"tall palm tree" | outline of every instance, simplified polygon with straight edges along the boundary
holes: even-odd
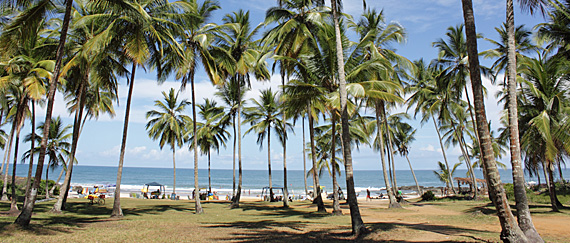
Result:
[[[413,94],[407,99],[408,109],[414,106],[414,116],[421,112],[422,116],[421,122],[424,123],[428,121],[431,117],[438,137],[443,157],[447,168],[450,168],[448,162],[442,138],[436,117],[442,117],[447,110],[446,100],[441,96],[445,96],[447,90],[445,86],[442,88],[439,81],[444,76],[444,71],[438,66],[429,65],[421,59],[414,62],[416,67],[415,72],[413,72],[410,85],[406,88],[406,92]],[[453,182],[452,181],[451,186],[452,192],[454,189]]]
[[[505,242],[526,242],[527,238],[519,227],[513,215],[507,200],[505,192],[500,179],[493,153],[489,129],[487,123],[487,118],[485,112],[484,97],[483,92],[477,46],[477,39],[472,0],[462,0],[463,13],[465,24],[469,66],[470,74],[476,118],[477,123],[476,127],[482,153],[482,158],[486,171],[490,197],[494,203],[502,228],[501,237]]]
[[[255,35],[260,31],[261,24],[254,27],[250,24],[249,12],[245,12],[241,10],[224,16],[223,21],[224,25],[218,35],[218,43],[221,50],[220,56],[228,55],[230,58],[228,63],[235,63],[232,65],[227,65],[220,68],[228,77],[229,82],[237,82],[240,91],[245,86],[250,87],[250,76],[254,76],[256,80],[261,81],[268,80],[270,75],[267,66],[266,60],[271,53],[266,49],[262,48],[259,40],[254,40]],[[241,115],[242,107],[240,106],[237,111],[238,137],[238,184],[237,193],[232,202],[231,207],[238,208],[241,196],[242,180],[241,145]],[[225,58],[217,63],[224,63]]]
[[[113,118],[114,110],[111,103],[117,98],[116,92],[117,84],[117,76],[115,72],[119,74],[127,72],[125,68],[116,60],[112,56],[117,54],[103,49],[94,51],[90,48],[89,43],[98,33],[104,29],[102,22],[90,21],[80,21],[95,14],[97,10],[93,4],[89,4],[86,0],[76,0],[76,7],[73,13],[75,17],[72,23],[72,29],[68,43],[70,51],[67,62],[62,71],[68,81],[66,87],[66,97],[69,113],[75,113],[71,151],[68,161],[75,157],[77,149],[78,142],[82,127],[88,117],[99,117],[91,111],[109,113]],[[74,163],[67,163],[68,167],[66,171],[64,182],[60,189],[60,194],[56,202],[50,212],[58,213],[65,209],[65,205],[70,186],[72,173],[74,167]]]
[[[347,103],[348,96],[346,88],[346,79],[344,71],[344,60],[339,21],[339,13],[341,9],[342,0],[331,0],[332,15],[334,24],[336,40],[336,53],[337,57],[339,81],[340,104],[342,131],[343,153],[345,164],[345,169],[347,185],[347,189],[348,203],[350,208],[352,227],[352,233],[358,236],[362,232],[366,230],[360,214],[354,188],[354,184],[351,149],[349,129]]]
[[[262,39],[268,46],[274,46],[274,54],[290,58],[295,59],[302,55],[305,48],[315,47],[315,32],[319,29],[315,27],[321,26],[325,22],[321,19],[323,0],[316,0],[305,1],[294,0],[290,1],[278,1],[279,6],[268,9],[266,13],[265,22],[266,25],[273,23],[278,24],[268,32]],[[294,62],[287,59],[281,59],[275,61],[274,68],[279,64],[280,73],[282,80],[282,92],[285,93],[285,78],[289,79],[293,71]],[[286,141],[283,145],[284,157],[284,188],[287,194],[286,145]],[[283,123],[286,123],[287,117],[285,113],[282,116]],[[284,206],[288,207],[288,201],[284,200]],[[283,134],[286,135],[286,130]],[[306,172],[305,177],[306,182]]]
[[[130,76],[127,80],[129,87],[127,98],[121,146],[117,176],[116,190],[111,217],[123,217],[120,200],[120,190],[126,145],[131,103],[137,67],[145,67],[158,68],[159,82],[163,79],[162,60],[164,49],[168,49],[170,53],[182,55],[178,43],[175,39],[175,31],[179,29],[177,24],[171,21],[173,11],[169,2],[165,0],[151,0],[129,1],[119,0],[121,1],[105,2],[98,5],[103,9],[110,9],[114,11],[107,11],[103,14],[95,15],[95,19],[102,21],[107,28],[93,38],[92,45],[98,48],[110,48],[110,50],[120,50],[124,55],[121,59],[125,65],[131,64]],[[161,45],[154,44],[161,43]]]
[[[262,91],[261,92],[259,100],[252,99],[253,106],[245,108],[244,113],[245,118],[244,122],[250,123],[251,128],[246,131],[245,135],[254,130],[257,134],[257,142],[262,149],[263,141],[267,136],[267,154],[269,182],[270,200],[274,201],[274,195],[272,181],[271,158],[271,129],[274,128],[275,134],[282,138],[283,138],[285,129],[290,129],[292,128],[291,124],[282,124],[283,120],[280,119],[281,113],[281,108],[279,104],[279,97],[277,93],[274,93],[270,88]],[[286,140],[280,139],[282,143]],[[287,198],[282,199],[287,201]]]
[[[173,173],[173,194],[176,194],[176,162],[175,157],[176,147],[181,148],[184,142],[185,124],[190,121],[189,117],[183,114],[184,111],[189,102],[185,99],[178,101],[178,94],[172,87],[168,94],[163,91],[164,102],[159,100],[155,100],[155,106],[159,109],[146,112],[146,118],[151,120],[147,122],[146,127],[149,137],[153,139],[154,141],[159,140],[159,146],[161,150],[165,144],[170,145],[172,151]]]
[[[72,137],[72,133],[69,132],[71,125],[64,125],[60,117],[56,117],[50,125],[48,143],[46,154],[49,156],[49,161],[48,166],[46,169],[46,175],[45,180],[48,181],[49,177],[49,170],[53,170],[61,165],[66,169],[65,159],[70,153],[69,148],[70,150],[71,145],[69,141]],[[32,153],[36,154],[40,153],[41,147],[37,147],[32,150],[26,151],[23,155],[23,160],[28,159]],[[28,134],[23,141],[29,142],[32,138],[32,134]],[[43,131],[45,123],[41,123],[37,128],[38,131]],[[34,137],[38,143],[42,138],[39,134],[35,134]],[[48,185],[46,182],[46,198],[50,198]]]
[[[16,224],[25,227],[29,225],[32,215],[35,203],[43,169],[45,157],[45,153],[47,146],[47,141],[53,108],[56,88],[57,86],[64,53],[64,46],[65,44],[71,16],[71,10],[73,2],[70,0],[65,3],[65,11],[60,33],[59,42],[56,51],[56,55],[53,75],[50,80],[47,95],[48,104],[46,110],[45,123],[46,125],[43,132],[43,138],[40,144],[41,149],[39,155],[34,182],[31,188],[30,194],[26,195],[26,199],[20,214],[15,221]],[[41,1],[38,6],[43,4],[44,7],[49,6],[48,1]],[[41,15],[42,11],[36,11]]]
[[[223,86],[219,87],[219,91],[215,95],[223,100],[229,110],[226,116],[230,116],[232,121],[233,135],[233,182],[232,199],[236,194],[236,151],[237,141],[236,120],[238,108],[243,105],[246,90],[239,87],[239,83],[235,82],[224,82]]]
[[[408,163],[413,177],[416,184],[416,188],[419,196],[423,194],[418,182],[410,161],[408,156],[411,142],[415,141],[415,134],[417,130],[407,123],[403,122],[400,117],[394,117],[395,121],[394,128],[395,128],[394,141],[394,145],[396,149],[400,155],[405,157]]]
[[[224,107],[218,106],[215,101],[209,99],[205,99],[205,103],[198,106],[200,110],[199,114],[203,122],[197,122],[197,131],[194,133],[185,135],[192,141],[194,134],[198,137],[198,145],[202,154],[206,154],[208,157],[208,189],[211,193],[211,174],[210,170],[211,166],[211,150],[219,151],[221,146],[226,146],[227,137],[229,136],[229,132],[225,128],[228,122],[229,117],[225,116]],[[191,127],[187,130],[191,131]]]
[[[521,146],[524,148],[525,160],[530,160],[536,163],[540,161],[544,163],[543,167],[548,174],[550,199],[553,211],[557,211],[560,204],[557,198],[553,178],[553,169],[570,150],[565,144],[569,142],[569,137],[566,120],[568,117],[568,113],[563,111],[568,110],[568,93],[565,87],[569,84],[568,79],[564,78],[568,72],[568,61],[558,56],[547,57],[547,53],[542,53],[537,59],[525,58],[522,62],[520,72],[525,79],[520,100],[522,100],[519,111],[519,118],[521,122],[520,130],[522,137],[522,141]]]

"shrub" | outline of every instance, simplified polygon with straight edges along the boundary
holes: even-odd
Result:
[[[423,201],[432,201],[436,199],[435,194],[431,191],[427,190],[429,191],[424,192],[422,196],[421,197]]]

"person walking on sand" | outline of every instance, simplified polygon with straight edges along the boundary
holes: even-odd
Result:
[[[367,194],[366,198],[367,202],[369,200],[371,200],[370,194],[370,190],[368,189],[366,190]]]

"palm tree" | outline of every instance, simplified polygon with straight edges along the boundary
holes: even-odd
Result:
[[[493,153],[491,140],[485,112],[484,97],[483,92],[477,46],[477,39],[473,9],[472,0],[462,0],[463,13],[464,17],[466,33],[466,37],[470,75],[477,124],[476,127],[482,153],[482,158],[486,171],[490,197],[494,203],[502,227],[501,238],[507,242],[526,242],[527,239],[517,224],[507,200],[505,192],[500,179]]]
[[[70,0],[65,3],[65,12],[61,28],[58,46],[56,50],[56,55],[53,75],[50,80],[47,95],[48,104],[46,110],[45,123],[46,125],[43,132],[43,138],[40,144],[41,149],[39,155],[34,182],[30,194],[26,195],[26,199],[21,212],[17,219],[15,221],[16,224],[25,227],[29,225],[37,196],[37,192],[40,182],[44,164],[46,148],[47,148],[47,141],[53,108],[55,93],[60,73],[64,52],[64,46],[65,44],[71,16],[71,10],[73,2]],[[38,6],[42,5],[44,7],[49,6],[48,1],[41,1]],[[34,13],[42,13],[42,11],[38,11]]]
[[[412,73],[411,84],[407,87],[406,91],[411,94],[406,103],[408,103],[408,109],[415,105],[414,116],[421,112],[422,116],[421,122],[424,123],[428,121],[431,117],[437,134],[442,152],[442,155],[447,168],[450,168],[448,162],[447,157],[437,121],[436,116],[441,118],[447,110],[446,101],[442,96],[446,95],[447,90],[445,86],[444,88],[438,87],[440,83],[441,77],[444,77],[444,71],[439,67],[427,64],[421,59],[414,62],[416,67],[415,72]],[[453,181],[450,188],[454,191]]]
[[[507,85],[509,129],[509,135],[512,170],[515,199],[518,217],[518,222],[519,226],[529,241],[536,242],[544,242],[538,233],[533,224],[526,195],[524,172],[521,161],[521,153],[520,148],[517,103],[516,76],[517,78],[516,34],[515,29],[513,0],[506,0],[506,19],[507,41],[507,68],[506,75],[508,80]],[[532,13],[539,8],[543,14],[545,9],[547,0],[518,0],[522,8]]]
[[[132,2],[121,0],[112,2],[105,2],[97,5],[103,9],[113,9],[113,11],[107,11],[102,14],[95,15],[94,19],[101,20],[104,26],[109,26],[95,37],[90,44],[98,48],[108,48],[113,51],[118,50],[124,55],[121,59],[125,64],[131,64],[130,76],[127,80],[129,87],[127,98],[118,170],[115,196],[111,217],[123,217],[120,201],[120,190],[129,119],[132,96],[137,66],[145,68],[145,65],[158,68],[159,81],[163,80],[162,59],[164,50],[168,49],[171,54],[182,55],[178,43],[175,39],[174,31],[178,30],[178,25],[168,20],[173,17],[169,2],[164,0],[144,0]],[[161,45],[154,44],[161,43]]]
[[[162,149],[165,144],[169,144],[172,151],[173,173],[173,190],[172,194],[176,194],[176,172],[175,153],[176,147],[181,148],[184,142],[185,124],[191,119],[187,116],[182,114],[189,102],[185,99],[178,101],[178,94],[172,87],[168,94],[163,91],[164,102],[159,100],[155,100],[155,106],[159,109],[146,112],[146,118],[151,120],[147,122],[146,127],[149,137],[153,139],[153,141],[159,140],[160,149]]]
[[[75,157],[78,142],[82,127],[88,117],[98,117],[98,112],[108,113],[113,117],[115,113],[111,103],[116,100],[117,76],[114,72],[121,73],[127,72],[122,65],[111,56],[116,53],[111,53],[107,50],[103,52],[103,49],[95,51],[91,50],[89,43],[98,33],[104,29],[101,25],[103,22],[87,21],[80,21],[95,14],[97,10],[93,4],[89,4],[84,0],[76,0],[77,7],[73,9],[76,17],[72,23],[72,30],[70,33],[70,41],[68,41],[71,51],[68,55],[69,59],[62,69],[62,73],[65,74],[68,81],[66,87],[66,100],[68,100],[68,109],[70,113],[75,113],[71,151],[68,161]],[[72,173],[74,167],[74,163],[66,163],[69,165],[66,172],[64,182],[60,189],[60,195],[50,212],[59,213],[64,209],[70,186]]]
[[[461,163],[456,163],[452,168],[448,169],[445,164],[441,163],[443,162],[438,161],[439,171],[433,171],[434,173],[440,181],[445,183],[446,185],[446,190],[451,187],[450,186],[451,182],[450,178],[453,178],[453,174],[454,174],[457,167],[461,165]]]
[[[223,101],[227,106],[229,110],[226,115],[232,118],[233,135],[233,182],[232,199],[236,194],[236,154],[237,138],[238,136],[236,132],[236,120],[238,108],[242,106],[244,102],[245,93],[246,89],[240,89],[239,83],[235,82],[225,82],[222,87],[219,87],[219,91],[215,95],[223,100]]]
[[[284,134],[284,130],[292,128],[291,124],[282,124],[283,120],[280,119],[281,112],[279,98],[277,93],[274,93],[270,88],[262,91],[259,100],[252,99],[253,106],[245,108],[244,113],[245,118],[244,122],[250,123],[251,128],[246,131],[245,135],[254,130],[257,134],[257,142],[262,149],[263,141],[267,136],[268,168],[270,199],[272,202],[274,199],[274,194],[272,184],[271,157],[271,128],[275,128],[275,133],[279,136],[282,143],[286,140],[283,138]]]
[[[410,147],[410,143],[415,140],[415,134],[417,130],[407,123],[401,121],[401,118],[397,117],[392,118],[395,119],[395,124],[393,127],[395,128],[394,141],[394,145],[396,149],[400,155],[405,157],[408,163],[415,182],[418,195],[422,195],[423,194],[418,182],[410,161],[408,156]]]
[[[239,88],[238,93],[245,86],[250,86],[250,76],[254,76],[257,81],[268,80],[270,75],[267,68],[266,60],[270,54],[269,50],[261,48],[259,41],[255,41],[254,37],[259,31],[261,24],[253,28],[250,23],[249,16],[249,12],[240,11],[227,14],[223,19],[224,24],[218,36],[218,43],[221,51],[219,54],[223,59],[217,63],[235,63],[232,65],[226,65],[220,68],[228,76],[229,82],[236,82]],[[242,178],[241,147],[241,112],[242,108],[240,105],[237,110],[238,138],[238,186],[236,196],[233,198],[231,208],[238,208],[241,196]],[[226,53],[232,61],[224,61]]]
[[[352,233],[357,236],[366,229],[362,220],[359,209],[354,188],[354,184],[351,149],[349,129],[348,119],[347,100],[348,96],[346,86],[346,80],[344,70],[344,60],[339,21],[339,13],[341,9],[339,5],[341,5],[342,1],[337,2],[337,0],[331,0],[332,15],[334,23],[336,42],[336,53],[337,57],[339,81],[340,104],[342,131],[343,153],[345,164],[345,171],[346,175],[348,203],[350,207],[352,226]]]
[[[522,61],[520,70],[521,74],[526,80],[523,84],[521,103],[518,116],[521,122],[520,128],[522,137],[522,141],[521,145],[524,149],[525,156],[525,160],[530,160],[535,163],[544,162],[543,167],[547,174],[551,204],[553,211],[558,211],[558,207],[561,206],[557,198],[552,174],[554,166],[559,165],[564,155],[569,152],[568,146],[563,145],[569,142],[569,138],[566,119],[569,117],[564,110],[568,109],[567,97],[568,93],[565,88],[568,84],[568,80],[564,77],[568,72],[568,61],[558,56],[547,57],[548,53],[543,53],[536,59],[526,58]]]
[[[69,131],[72,127],[68,125],[64,127],[64,125],[60,117],[56,117],[50,125],[48,143],[46,154],[49,156],[49,161],[48,166],[46,169],[46,175],[45,180],[48,181],[49,177],[49,170],[53,170],[61,164],[66,169],[65,158],[71,154],[69,150],[71,146],[69,142],[73,135]],[[28,159],[32,153],[36,154],[40,153],[41,147],[37,147],[32,150],[26,151],[23,155],[23,160]],[[32,138],[32,134],[28,134],[23,141],[29,142]],[[41,123],[37,128],[38,131],[43,131],[45,123]],[[37,142],[41,141],[42,137],[36,133],[34,136]],[[50,198],[48,185],[46,182],[46,198]],[[76,159],[72,161],[76,164]]]
[[[197,122],[197,130],[194,134],[198,137],[198,145],[202,154],[206,154],[208,157],[208,184],[209,192],[211,192],[211,175],[210,171],[211,165],[211,150],[219,151],[221,146],[226,146],[227,137],[229,136],[229,132],[225,128],[228,122],[229,117],[225,116],[224,107],[217,106],[217,104],[214,100],[205,99],[205,103],[202,105],[198,105],[200,111],[199,113],[203,122]],[[193,135],[187,134],[190,140],[193,140]],[[191,127],[187,130],[191,131]]]

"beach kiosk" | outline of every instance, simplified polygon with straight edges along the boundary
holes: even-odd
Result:
[[[156,182],[149,182],[151,183],[146,183],[143,187],[142,191],[144,199],[145,198],[156,199],[160,199],[164,194],[165,196],[165,186]]]

